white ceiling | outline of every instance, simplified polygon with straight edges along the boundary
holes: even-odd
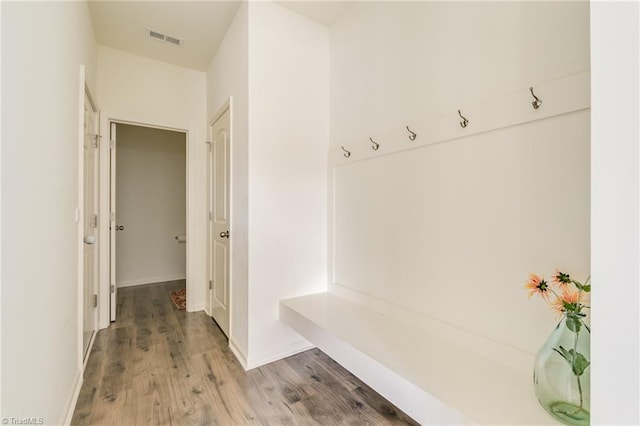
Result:
[[[241,3],[239,0],[222,1],[218,0],[200,1],[109,1],[89,0],[89,7],[96,37],[99,44],[180,66],[205,71],[212,60]],[[330,26],[352,5],[354,1],[331,1],[300,0],[296,1],[276,1],[281,5],[325,26]],[[178,46],[148,37],[147,28],[185,41],[182,45]]]
[[[200,70],[206,70],[225,34],[241,2],[237,1],[98,1],[89,0],[89,7],[96,37],[99,44],[184,67]],[[181,47],[147,37],[146,27],[156,31],[185,40]]]
[[[307,0],[285,1],[280,1],[276,0],[275,2],[281,5],[324,26],[330,27],[337,21],[339,17],[355,4],[355,1],[319,0]]]

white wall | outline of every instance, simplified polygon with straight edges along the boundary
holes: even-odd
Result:
[[[640,425],[640,337],[640,261],[640,211],[639,207],[640,193],[639,107],[640,43],[639,35],[640,8],[637,2],[591,2],[592,71],[592,175],[591,179],[592,245],[591,262],[594,285],[593,289],[592,382],[592,424]]]
[[[278,321],[278,300],[285,298],[324,290],[326,286],[326,154],[328,143],[328,30],[273,3],[243,3],[208,71],[208,117],[212,119],[227,99],[232,95],[232,220],[231,330],[230,342],[245,367],[251,368],[308,347],[308,343]]]
[[[0,143],[0,259],[2,258],[2,204],[3,200],[1,196],[2,180],[2,144]],[[2,276],[3,278],[2,269],[2,262],[0,261],[0,307],[2,307]],[[3,134],[2,129],[2,121],[4,116],[2,114],[2,106],[3,102],[0,102],[0,141],[1,143]],[[3,33],[1,30],[2,26],[2,8],[0,5],[0,46],[2,45]],[[3,365],[2,360],[2,340],[0,337],[0,377],[2,377],[2,369]],[[0,93],[4,80],[2,80],[3,70],[1,65],[2,59],[0,55]],[[2,414],[2,386],[0,382],[0,414]],[[0,334],[2,329],[2,315],[0,315]]]
[[[331,28],[331,145],[337,146],[350,141],[377,134],[410,122],[419,121],[472,104],[493,98],[589,68],[589,10],[587,2],[406,2],[383,1],[357,3]]]
[[[73,394],[80,379],[78,296],[78,252],[82,229],[75,222],[74,210],[79,206],[79,147],[81,107],[80,65],[85,64],[88,85],[95,95],[95,40],[86,3],[74,2],[9,3],[2,2],[2,241],[2,417],[41,416],[47,424],[60,423],[72,402]]]
[[[186,133],[122,124],[117,124],[117,169],[116,212],[117,224],[125,227],[116,233],[116,281],[118,286],[136,285],[184,279],[186,272],[186,244],[177,242],[174,236],[186,234]]]
[[[327,28],[312,22],[274,3],[256,2],[249,5],[249,258],[249,366],[257,366],[308,347],[308,343],[278,321],[278,301],[282,299],[326,290],[326,203],[327,195],[326,154],[328,147],[329,83],[329,36]]]
[[[549,276],[558,267],[583,280],[590,274],[589,111],[584,110],[466,137],[455,136],[443,143],[338,167],[335,180],[334,279],[339,287],[424,317],[432,318],[533,356],[554,326],[554,315],[540,300],[528,300],[523,287],[530,271]],[[331,143],[335,146],[346,144],[365,146],[369,139],[412,123],[417,123],[449,113],[452,127],[464,135],[458,125],[457,108],[467,111],[482,103],[490,107],[494,99],[524,90],[523,105],[530,109],[528,88],[589,69],[589,3],[549,2],[368,2],[357,4],[331,29]],[[470,133],[477,121],[471,115]]]
[[[231,115],[231,205],[230,236],[231,251],[230,268],[231,284],[230,302],[232,307],[230,313],[230,344],[240,359],[246,360],[248,348],[248,248],[249,241],[248,222],[248,119],[248,3],[243,3],[239,9],[207,71],[207,119],[210,126],[227,100],[232,96]]]
[[[103,132],[105,119],[111,118],[187,131],[187,203],[188,207],[187,228],[187,311],[203,310],[205,303],[206,273],[206,247],[205,243],[206,215],[206,156],[207,152],[205,127],[206,103],[206,82],[205,73],[175,66],[102,46],[98,46],[98,102],[102,111]],[[106,271],[100,270],[104,279]],[[106,143],[104,149],[103,154],[106,154]]]

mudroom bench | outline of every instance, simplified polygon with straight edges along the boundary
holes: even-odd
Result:
[[[483,342],[458,336],[436,324],[430,329],[412,323],[405,318],[399,318],[329,292],[280,300],[280,320],[337,361],[416,420],[422,424],[505,424],[512,425],[525,424],[538,425],[558,423],[539,406],[534,395],[531,372],[514,364],[510,365],[484,353]]]

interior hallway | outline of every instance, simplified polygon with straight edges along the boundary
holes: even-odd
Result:
[[[314,349],[250,371],[245,372],[229,349],[226,338],[212,320],[203,312],[190,313],[176,309],[168,293],[186,285],[181,281],[122,288],[118,292],[118,320],[109,327],[98,332],[84,375],[84,381],[72,421],[72,425],[167,425],[171,424],[226,425],[260,424],[264,425],[327,424],[373,425],[388,424],[416,424],[415,422],[319,350]]]

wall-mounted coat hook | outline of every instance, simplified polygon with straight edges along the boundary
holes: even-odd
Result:
[[[538,109],[541,105],[542,104],[542,100],[541,100],[535,95],[533,91],[533,87],[530,87],[529,89],[531,93],[531,94],[535,100],[531,102],[532,105],[534,109]]]
[[[345,149],[344,146],[341,146],[341,148],[344,152],[343,156],[346,158],[349,158],[351,154],[351,152]]]
[[[410,141],[415,141],[417,134],[415,132],[411,131],[409,127],[407,125],[406,128],[409,133],[410,133],[409,137]]]
[[[460,110],[458,110],[458,113],[460,117],[461,118],[464,120],[459,122],[459,123],[462,128],[464,128],[468,126],[469,120],[462,115]]]
[[[376,142],[370,137],[371,138],[369,138],[372,144],[371,149],[374,149],[372,150],[377,151],[379,148],[380,144]]]

